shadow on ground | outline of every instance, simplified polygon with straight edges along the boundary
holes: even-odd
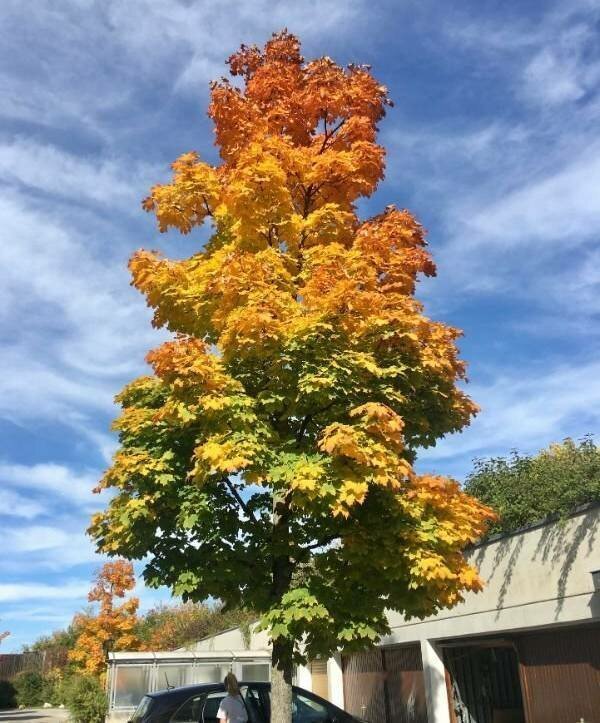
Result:
[[[0,710],[0,723],[23,723],[26,721],[36,721],[36,723],[59,723],[68,721],[68,711],[57,709],[36,709],[14,710]]]

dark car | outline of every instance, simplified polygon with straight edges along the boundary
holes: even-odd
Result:
[[[129,723],[218,723],[217,714],[221,700],[227,695],[223,684],[203,684],[150,693],[143,698]],[[293,723],[361,723],[360,721],[322,698],[300,688],[293,687]],[[240,689],[248,714],[248,723],[270,723],[270,683],[240,683]]]

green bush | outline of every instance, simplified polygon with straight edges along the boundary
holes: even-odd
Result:
[[[25,671],[18,674],[14,680],[14,687],[16,691],[16,696],[17,704],[27,707],[39,707],[45,702],[44,699],[45,688],[43,676],[38,672],[29,671]]]
[[[465,482],[465,490],[492,507],[499,513],[499,520],[490,530],[490,534],[497,532],[509,532],[551,516],[564,518],[581,504],[600,502],[600,448],[590,435],[577,442],[570,439],[554,444],[534,455],[522,455],[515,451],[509,456],[474,461],[476,466]]]
[[[16,691],[14,686],[10,681],[0,680],[0,709],[7,708],[13,708],[17,706]]]
[[[75,722],[80,723],[104,723],[108,707],[105,691],[97,679],[89,676],[79,675],[66,680],[64,687],[66,704]]]

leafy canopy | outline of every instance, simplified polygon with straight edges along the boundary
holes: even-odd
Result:
[[[327,57],[305,63],[296,37],[283,31],[261,48],[244,46],[229,59],[230,73],[241,81],[236,86],[226,79],[213,84],[209,111],[221,157],[218,167],[203,161],[192,151],[174,161],[172,182],[153,187],[143,207],[156,216],[161,231],[175,229],[186,235],[207,221],[214,231],[208,243],[189,259],[171,261],[149,251],[138,251],[129,262],[134,284],[154,311],[154,326],[167,328],[175,337],[147,355],[153,374],[132,381],[117,398],[124,411],[115,424],[121,445],[99,488],[114,490],[106,509],[94,517],[90,531],[101,551],[130,558],[150,557],[143,574],[150,585],[167,585],[184,599],[201,600],[209,596],[258,611],[276,641],[304,641],[309,655],[325,654],[342,645],[365,644],[386,631],[385,607],[423,616],[460,601],[463,591],[480,589],[478,574],[464,560],[460,550],[482,534],[492,513],[447,478],[414,474],[415,451],[468,424],[478,408],[457,385],[466,375],[457,351],[458,330],[428,318],[414,295],[418,275],[435,275],[422,228],[409,212],[390,206],[380,215],[361,221],[355,202],[373,193],[384,174],[384,149],[376,142],[377,126],[390,102],[386,91],[365,66],[340,67]]]
[[[553,444],[535,455],[523,455],[514,450],[509,457],[499,457],[475,461],[475,469],[466,480],[465,489],[498,511],[499,518],[489,532],[508,532],[551,516],[566,516],[580,505],[600,501],[600,449],[589,435],[578,442],[571,439]]]

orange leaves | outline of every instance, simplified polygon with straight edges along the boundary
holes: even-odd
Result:
[[[379,289],[388,296],[392,293],[409,294],[414,293],[416,279],[419,272],[429,276],[435,275],[435,266],[424,248],[426,244],[423,229],[408,211],[399,211],[391,205],[384,213],[363,223],[356,235],[355,248],[362,258],[368,261],[370,266],[376,268],[379,278]]]
[[[118,560],[105,563],[96,576],[94,585],[87,596],[90,602],[101,602],[101,611],[107,611],[111,609],[113,597],[123,598],[126,592],[132,590],[135,586],[135,578],[132,564],[124,560]]]
[[[109,651],[124,650],[136,650],[139,646],[139,641],[135,633],[135,628],[138,622],[137,613],[139,602],[138,598],[130,598],[120,605],[115,605],[115,598],[124,598],[126,593],[132,590],[135,585],[133,565],[125,560],[118,560],[105,563],[96,576],[94,584],[88,596],[88,601],[100,603],[100,608],[97,614],[78,615],[75,619],[75,627],[80,630],[74,647],[69,653],[69,658],[83,671],[92,675],[101,675],[106,667],[106,656]]]
[[[223,390],[231,381],[230,377],[225,373],[220,362],[216,356],[210,352],[205,343],[194,338],[180,337],[174,341],[167,342],[147,354],[147,360],[152,366],[156,375],[175,390],[182,389],[188,390],[192,389],[205,393]]]

